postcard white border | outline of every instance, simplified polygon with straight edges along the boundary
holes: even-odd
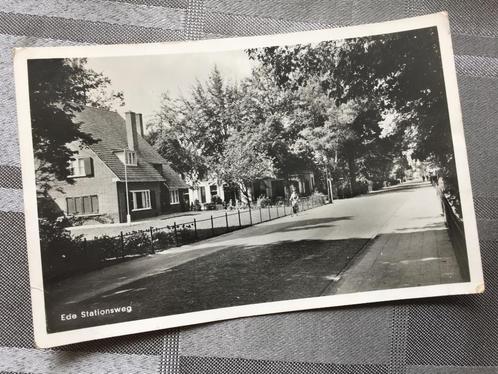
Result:
[[[235,318],[292,311],[386,301],[483,292],[484,286],[476,222],[458,91],[448,17],[446,12],[423,16],[380,23],[333,29],[262,36],[181,42],[123,45],[35,48],[19,48],[15,50],[15,72],[17,107],[22,168],[30,279],[35,340],[37,347],[45,348],[97,339],[194,324]],[[471,282],[372,291],[236,306],[118,323],[49,334],[46,330],[45,307],[38,226],[35,175],[31,130],[28,85],[27,60],[39,58],[105,57],[213,52],[280,45],[289,45],[413,30],[437,26],[438,31],[456,164],[463,214]]]

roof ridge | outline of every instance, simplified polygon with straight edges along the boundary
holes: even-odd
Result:
[[[111,110],[104,108],[96,106],[89,105],[87,104],[83,104],[85,105],[81,105],[85,108],[97,110],[104,111],[111,113],[117,113],[119,115],[118,111],[116,110]]]
[[[127,147],[126,120],[117,112],[110,111],[106,109],[88,106],[84,106],[80,112],[75,113],[78,121],[82,122],[82,130],[89,133],[100,141],[89,146],[99,159],[110,168],[117,177],[121,179],[124,177],[124,166],[114,151]],[[137,131],[139,143],[137,151],[140,161],[138,165],[128,170],[128,179],[131,181],[167,181],[168,185],[176,186],[180,188],[185,188],[186,186],[180,175],[162,155]],[[166,164],[166,170],[164,174],[155,168],[153,164]]]

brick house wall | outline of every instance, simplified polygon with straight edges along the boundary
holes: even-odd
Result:
[[[76,122],[80,123],[82,131],[92,134],[98,142],[81,149],[78,140],[66,146],[76,152],[73,156],[74,160],[68,164],[73,174],[69,179],[75,182],[70,184],[66,181],[55,181],[49,194],[51,199],[45,199],[42,205],[46,212],[56,216],[60,214],[83,218],[82,223],[108,223],[127,222],[127,206],[126,189],[124,179],[128,179],[128,189],[130,193],[130,214],[133,221],[157,216],[163,213],[177,212],[185,210],[184,196],[187,186],[181,178],[143,137],[142,115],[131,112],[126,112],[126,119],[122,118],[118,113],[90,107],[86,108],[77,114]],[[178,197],[171,201],[168,185],[178,190]],[[125,161],[130,167],[126,170]]]
[[[54,182],[50,195],[61,211],[68,215],[67,199],[88,196],[98,196],[99,214],[77,215],[76,217],[83,218],[88,221],[104,220],[115,223],[120,222],[126,222],[126,217],[127,211],[125,193],[125,183],[117,180],[116,176],[92,150],[85,148],[78,151],[74,158],[91,158],[93,162],[93,172],[92,176],[75,177],[71,179],[76,183],[72,184],[61,181]],[[154,217],[164,213],[180,212],[185,210],[184,204],[171,204],[168,189],[161,197],[161,186],[164,182],[128,182],[129,191],[138,190],[150,190],[151,198],[151,209],[137,211],[133,211],[130,204],[130,212],[132,220]],[[164,209],[161,209],[161,199],[164,198],[166,202]],[[179,189],[179,195],[182,196],[187,190],[183,189]]]
[[[112,171],[98,158],[92,150],[86,148],[78,151],[77,157],[90,157],[93,161],[93,176],[77,177],[73,178],[75,184],[69,184],[64,181],[58,181],[53,184],[50,195],[59,208],[66,214],[68,213],[67,198],[98,195],[98,215],[93,214],[81,216],[89,219],[96,218],[107,218],[115,222],[119,222],[118,199],[116,191],[116,177]]]
[[[128,182],[128,188],[129,192],[139,190],[150,190],[151,208],[145,210],[133,211],[132,199],[130,197],[130,213],[132,221],[134,220],[148,218],[157,216],[161,214],[161,206],[160,202],[161,196],[161,182]],[[126,187],[124,182],[117,182],[117,198],[119,205],[119,222],[126,222],[127,209],[126,196]]]

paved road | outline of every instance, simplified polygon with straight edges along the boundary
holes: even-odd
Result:
[[[54,332],[80,327],[230,306],[357,291],[368,289],[400,287],[421,284],[428,271],[436,275],[425,277],[426,282],[442,283],[458,280],[458,272],[440,213],[435,192],[430,184],[407,185],[352,199],[343,200],[304,212],[295,217],[287,217],[248,228],[198,243],[115,266],[63,282],[48,289],[47,299],[49,324]],[[132,312],[66,321],[60,321],[60,313],[71,313],[120,306],[132,306]],[[417,235],[422,235],[423,241],[417,240]]]

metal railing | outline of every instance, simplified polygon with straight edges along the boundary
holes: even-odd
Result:
[[[263,207],[249,207],[242,209],[225,210],[222,214],[214,214],[206,218],[199,220],[195,218],[191,222],[177,224],[175,221],[173,224],[162,227],[152,227],[149,229],[152,240],[153,250],[162,250],[170,247],[190,244],[199,241],[265,222],[267,222],[293,214],[293,208],[288,204],[281,203],[274,205],[270,205]],[[300,199],[298,206],[298,211],[305,211],[325,204],[325,196],[317,195]]]

